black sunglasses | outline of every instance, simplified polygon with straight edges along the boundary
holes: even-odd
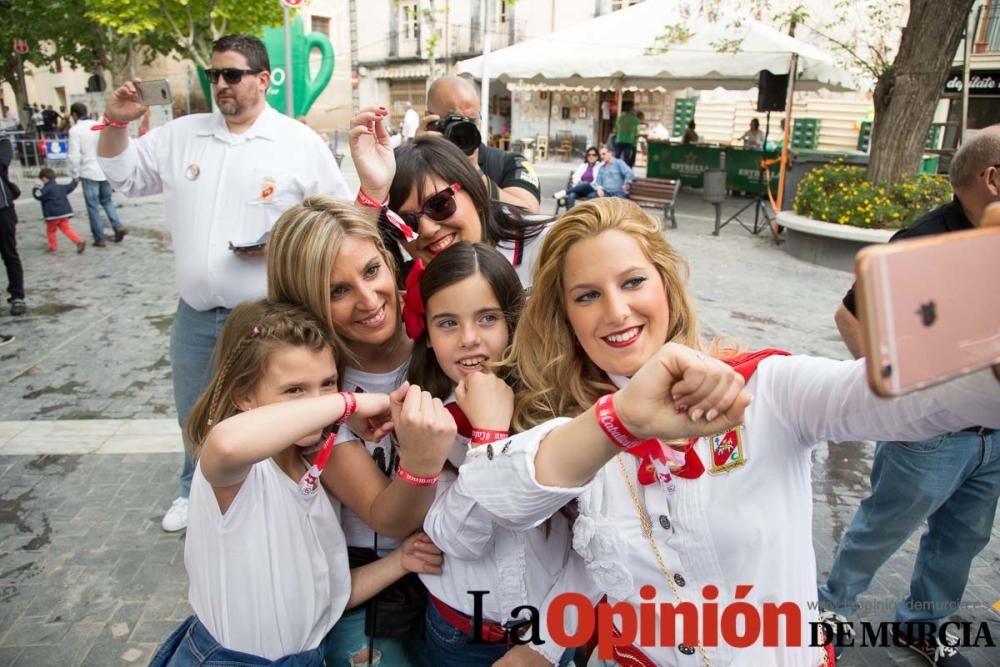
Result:
[[[981,177],[985,175],[989,168],[994,168],[1000,170],[1000,163],[992,165],[991,165],[982,171],[979,176]]]
[[[218,69],[211,68],[205,70],[206,76],[212,85],[218,83],[220,76],[224,79],[227,84],[234,85],[239,84],[245,75],[250,74],[257,74],[265,70],[259,69],[223,68]]]

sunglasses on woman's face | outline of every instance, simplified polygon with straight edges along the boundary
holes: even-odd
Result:
[[[420,210],[412,213],[399,213],[400,217],[413,229],[419,230],[420,219],[425,216],[434,222],[442,222],[454,215],[457,209],[457,203],[454,195],[462,188],[459,183],[455,182],[425,200]]]

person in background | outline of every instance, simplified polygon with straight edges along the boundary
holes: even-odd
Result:
[[[759,150],[763,148],[765,139],[763,131],[760,128],[759,120],[755,118],[750,121],[750,128],[739,138],[743,143],[744,148]]]
[[[925,521],[928,529],[921,538],[911,579],[909,595],[898,603],[895,613],[895,639],[940,667],[965,667],[971,664],[956,648],[957,641],[944,643],[937,631],[943,621],[960,607],[973,559],[990,541],[1000,490],[1000,436],[995,429],[975,426],[914,442],[890,440],[877,443],[871,473],[871,494],[861,502],[851,523],[844,534],[827,581],[817,589],[824,620],[844,622],[857,608],[857,596],[867,590],[876,572]],[[950,164],[949,178],[955,195],[952,201],[937,208],[894,235],[891,242],[928,235],[948,233],[976,228],[988,204],[1000,201],[1000,124],[982,130],[960,147]],[[857,358],[863,356],[860,325],[856,316],[854,288],[850,289],[834,318],[848,349]],[[916,629],[924,626],[936,628],[931,635]]]
[[[411,101],[407,101],[403,103],[405,110],[401,128],[401,137],[403,144],[414,139],[420,123],[420,118],[418,113],[412,106]]]
[[[186,115],[156,128],[133,142],[126,126],[146,113],[133,82],[127,82],[109,97],[98,147],[101,168],[115,188],[129,197],[163,194],[175,252],[176,280],[180,297],[172,329],[170,353],[177,415],[181,424],[209,379],[210,361],[217,338],[231,308],[244,301],[266,295],[265,249],[260,243],[249,249],[232,248],[230,244],[253,244],[261,239],[284,211],[312,194],[329,194],[348,201],[352,197],[330,150],[313,131],[267,105],[266,92],[270,83],[270,62],[264,45],[256,36],[230,35],[214,41],[208,77],[216,103],[216,112]],[[194,465],[187,446],[178,495],[160,525],[168,532],[179,531],[187,525],[187,505]]]
[[[634,166],[640,120],[633,112],[634,106],[632,102],[623,102],[623,111],[616,120],[615,133],[614,156],[623,160],[630,168]]]
[[[694,144],[699,141],[699,137],[696,131],[696,125],[693,119],[688,122],[687,127],[682,139],[682,144]]]
[[[628,198],[634,178],[633,170],[622,160],[614,157],[607,146],[601,148],[599,153],[602,164],[595,179],[594,188],[598,197],[615,197]]]
[[[16,226],[18,222],[14,202],[20,195],[20,190],[9,179],[8,172],[13,156],[13,149],[11,141],[6,135],[0,135],[0,257],[3,261],[8,279],[7,290],[9,294],[10,312],[11,316],[21,316],[27,313],[25,298],[23,269],[16,244]]]
[[[86,105],[77,101],[70,108],[70,114],[75,122],[69,133],[68,162],[70,176],[81,180],[94,245],[98,247],[106,247],[106,241],[101,214],[102,207],[114,231],[114,243],[120,243],[129,231],[122,223],[112,198],[112,189],[98,162],[97,149],[100,134],[91,130],[97,123],[89,118]]]
[[[567,208],[573,208],[578,197],[589,199],[598,195],[594,188],[602,164],[599,160],[599,153],[597,147],[589,147],[586,152],[585,160],[573,173],[571,179],[572,185],[567,192]]]
[[[540,187],[538,178],[530,162],[522,154],[503,151],[480,143],[479,147],[467,155],[467,159],[478,172],[480,177],[490,190],[491,200],[517,205],[533,214],[538,213],[540,204]],[[476,87],[467,80],[457,76],[447,76],[432,82],[427,97],[428,114],[421,120],[421,131],[437,131],[437,122],[453,113],[468,119],[473,125],[478,125],[480,114],[480,100]]]
[[[52,169],[47,167],[40,170],[39,177],[42,182],[42,186],[33,188],[33,197],[41,202],[44,217],[46,224],[49,251],[54,254],[57,250],[57,231],[61,231],[76,245],[78,254],[84,252],[86,248],[86,244],[73,230],[70,225],[70,220],[74,214],[67,195],[78,187],[79,180],[74,178],[69,185],[62,185],[55,181],[56,175]]]

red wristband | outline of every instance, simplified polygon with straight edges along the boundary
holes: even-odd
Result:
[[[359,189],[356,200],[356,203],[368,208],[381,209],[388,203],[388,196],[384,202],[379,202],[375,200],[360,188]]]
[[[104,130],[106,127],[127,128],[130,124],[126,122],[113,121],[104,114],[100,123],[95,125],[90,128],[94,131]]]
[[[510,436],[508,431],[485,429],[477,429],[473,428],[472,432],[471,443],[474,446],[493,443],[507,439]]]
[[[420,487],[425,486],[432,486],[438,482],[440,475],[435,475],[431,477],[423,477],[414,475],[408,472],[400,466],[401,467],[397,467],[397,478],[411,485]]]
[[[339,426],[348,420],[357,410],[357,401],[355,395],[351,392],[339,392],[338,395],[342,397],[345,403],[343,415],[333,423],[335,426]]]
[[[602,396],[595,405],[595,413],[598,424],[612,442],[621,449],[626,449],[639,444],[644,441],[630,432],[618,416],[614,404],[614,393]]]

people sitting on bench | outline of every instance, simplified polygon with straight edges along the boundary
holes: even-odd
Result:
[[[634,178],[633,170],[622,160],[615,158],[607,146],[602,146],[599,153],[602,164],[597,176],[594,187],[598,197],[613,197],[628,198]]]
[[[594,147],[588,147],[584,161],[573,173],[571,177],[571,186],[566,192],[567,208],[573,208],[577,197],[588,199],[598,196],[594,187],[602,164],[598,160],[598,149]]]

